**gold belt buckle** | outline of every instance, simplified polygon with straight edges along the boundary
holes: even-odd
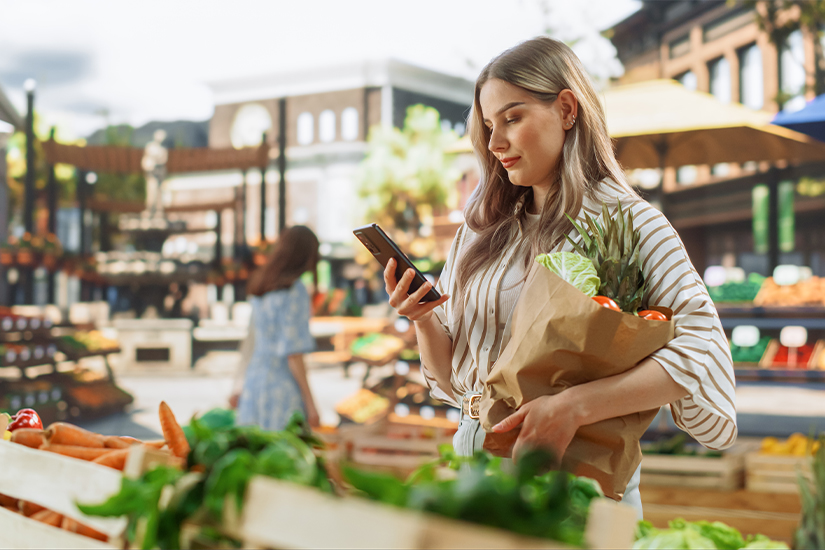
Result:
[[[469,396],[467,411],[467,415],[472,419],[480,419],[479,402],[482,395],[476,394]]]

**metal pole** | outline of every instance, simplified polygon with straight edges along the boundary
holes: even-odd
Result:
[[[279,134],[278,143],[279,147],[278,166],[279,175],[278,208],[278,233],[280,234],[286,226],[286,179],[285,175],[286,171],[286,98],[280,98],[279,103]]]
[[[260,236],[261,246],[266,240],[266,230],[265,226],[266,220],[266,182],[265,178],[266,174],[266,167],[264,166],[260,168],[261,173],[260,196],[260,210],[259,214],[260,224]],[[267,140],[267,134],[264,132],[262,140],[262,145],[266,146]]]
[[[4,133],[0,133],[0,245],[5,244],[7,239],[8,223],[8,194],[6,174],[7,169],[6,162],[6,141],[9,135]],[[0,264],[0,305],[10,305],[12,301],[8,293],[7,273],[5,268]]]
[[[216,210],[217,218],[215,229],[216,239],[214,258],[214,268],[218,273],[222,272],[222,257],[223,255],[221,238],[222,232],[222,210]],[[217,300],[221,302],[222,298],[223,285],[216,285]]]
[[[48,169],[47,194],[47,206],[48,212],[47,233],[56,235],[57,231],[57,185],[54,165],[49,164]],[[51,304],[55,303],[55,279],[56,275],[54,271],[50,271],[47,276],[47,303]],[[55,134],[55,127],[51,127],[49,140],[54,142]]]
[[[30,234],[34,235],[34,225],[36,164],[34,146],[35,139],[34,132],[34,94],[35,82],[29,78],[24,85],[27,95],[26,136],[26,170],[24,196],[24,230]],[[23,287],[23,300],[25,304],[34,304],[34,271],[32,267],[27,267],[20,270]]]

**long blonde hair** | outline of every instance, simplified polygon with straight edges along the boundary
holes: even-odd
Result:
[[[557,180],[541,206],[539,224],[526,235],[531,254],[525,256],[525,265],[538,254],[551,251],[573,227],[564,214],[575,218],[582,206],[585,195],[595,197],[602,180],[609,177],[635,198],[639,196],[626,181],[622,170],[615,157],[602,106],[586,71],[578,58],[566,44],[547,37],[538,37],[521,43],[497,56],[484,67],[476,80],[473,107],[468,121],[468,130],[480,168],[480,182],[465,209],[466,224],[477,236],[458,259],[455,281],[459,296],[463,294],[472,278],[498,261],[519,238],[519,223],[526,214],[527,206],[532,199],[532,188],[513,185],[501,163],[488,148],[491,130],[484,124],[480,101],[480,90],[489,79],[499,79],[521,88],[540,100],[551,104],[562,90],[569,88],[578,100],[578,110],[575,125],[567,131],[556,173]],[[464,302],[461,296],[453,302],[456,309]],[[516,206],[523,197],[526,206],[518,210]]]

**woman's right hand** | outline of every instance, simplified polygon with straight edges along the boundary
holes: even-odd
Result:
[[[429,292],[433,285],[428,281],[412,294],[408,294],[409,288],[415,274],[414,270],[408,269],[402,276],[400,280],[396,281],[395,273],[396,267],[396,260],[392,257],[388,262],[384,272],[385,289],[389,296],[389,304],[396,310],[398,314],[404,316],[413,321],[427,321],[432,317],[434,308],[446,302],[450,296],[445,294],[435,301],[420,303],[424,296]]]

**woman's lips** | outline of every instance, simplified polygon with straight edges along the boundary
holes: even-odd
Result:
[[[507,169],[511,168],[515,163],[519,161],[521,157],[511,157],[507,158],[501,159],[501,162],[504,168]]]

